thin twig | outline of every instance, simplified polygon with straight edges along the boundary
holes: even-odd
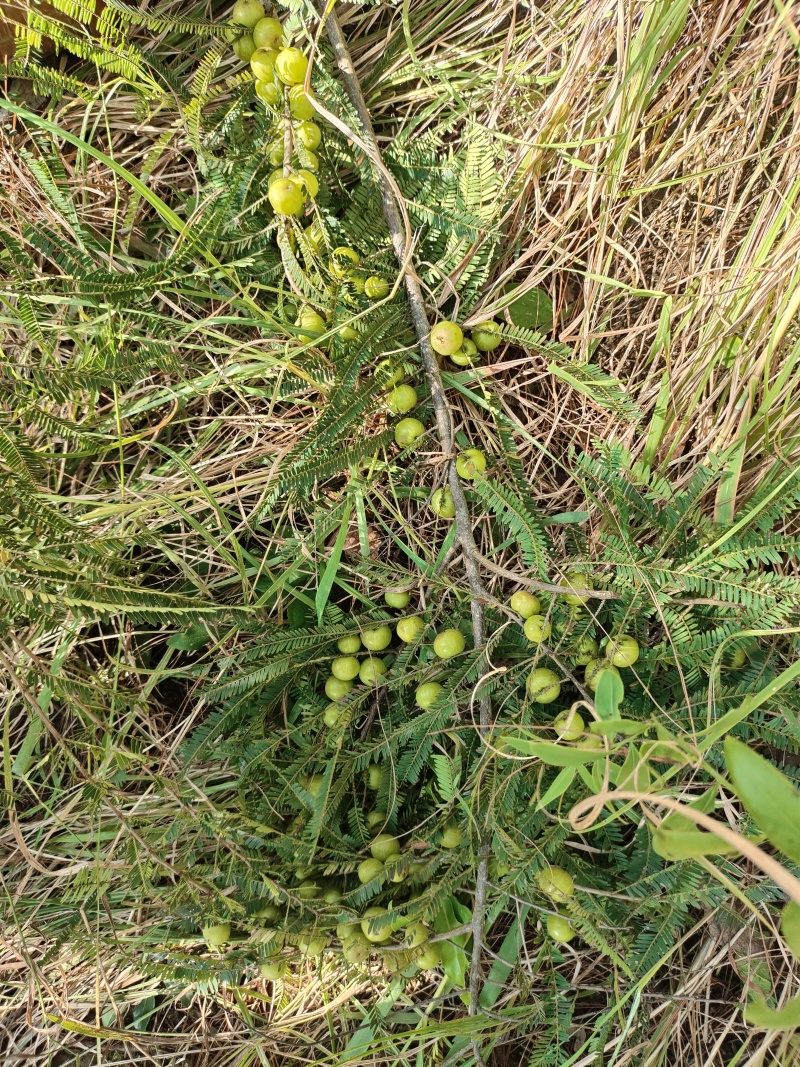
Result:
[[[438,434],[443,452],[447,457],[452,457],[454,441],[453,426],[438,364],[430,343],[430,325],[421,288],[416,277],[407,264],[408,254],[403,221],[396,197],[396,188],[387,180],[370,116],[338,19],[333,11],[326,12],[325,0],[319,0],[319,7],[347,94],[358,117],[374,168],[374,176],[380,192],[384,214],[400,269],[404,272],[404,281],[411,315],[434,408]],[[483,605],[487,597],[480,575],[479,564],[480,555],[474,540],[468,506],[453,457],[447,458],[447,479],[455,511],[456,534],[463,554],[464,566],[471,593],[471,612],[475,648],[483,647],[486,638]],[[470,998],[469,1013],[474,1016],[479,1010],[480,969],[484,932],[484,916],[488,874],[488,841],[480,845],[472,926],[473,944],[469,986]],[[481,735],[485,734],[491,725],[491,708],[489,696],[484,694],[479,702]],[[484,1062],[477,1043],[473,1040],[473,1049],[477,1063]]]

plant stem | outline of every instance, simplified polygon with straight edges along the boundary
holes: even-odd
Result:
[[[438,364],[430,343],[430,325],[420,284],[407,264],[405,230],[394,192],[381,169],[374,166],[374,176],[380,192],[384,215],[398,262],[404,272],[404,282],[412,318],[433,403],[438,433],[443,452],[447,458],[447,478],[455,511],[456,534],[463,554],[464,566],[471,593],[471,610],[474,644],[477,649],[484,645],[486,637],[483,605],[488,598],[481,579],[478,562],[480,555],[474,540],[468,507],[453,455],[453,426]],[[369,113],[340,24],[333,10],[327,12],[324,0],[317,1],[347,94],[361,124],[364,140],[376,160],[380,160],[380,153]],[[479,1008],[480,967],[484,937],[485,904],[488,881],[488,839],[480,844],[472,924],[473,945],[469,979],[470,1015],[477,1015]],[[491,723],[491,704],[488,695],[481,697],[479,704],[481,736],[485,735]],[[472,1041],[477,1063],[484,1062],[477,1043]]]

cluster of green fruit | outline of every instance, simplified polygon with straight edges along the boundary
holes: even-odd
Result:
[[[562,868],[555,866],[549,866],[537,872],[536,881],[541,892],[558,904],[565,904],[574,894],[575,889],[573,880],[569,873]],[[565,943],[571,941],[576,934],[576,930],[568,918],[559,912],[558,914],[548,914],[545,925],[548,935],[556,942]]]

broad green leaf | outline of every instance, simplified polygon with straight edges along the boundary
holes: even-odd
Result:
[[[670,812],[661,823],[659,829],[673,831],[696,831],[696,824],[689,818],[677,812]],[[712,785],[687,806],[704,814],[708,814],[713,811],[718,793],[718,785]]]
[[[650,728],[650,723],[620,718],[611,718],[607,720],[595,721],[590,724],[590,733],[612,737],[617,734],[628,736],[635,736],[645,732]]]
[[[352,502],[348,502],[345,508],[338,534],[318,587],[315,598],[318,625],[322,625],[323,615],[339,566],[349,526],[349,522],[352,509]]]
[[[558,774],[537,805],[537,811],[546,807],[554,800],[561,796],[570,786],[576,774],[577,768],[573,766],[571,767],[564,767]]]
[[[800,961],[800,905],[793,901],[789,901],[784,908],[781,917],[780,929],[786,943],[795,957]]]
[[[727,768],[737,794],[745,808],[771,843],[794,862],[800,862],[800,794],[791,781],[769,762],[746,745],[731,736],[725,740],[724,751]]]
[[[510,747],[523,754],[537,758],[552,766],[565,767],[575,767],[605,759],[606,755],[605,750],[571,748],[565,745],[544,741],[535,741],[506,737],[502,741],[504,746]]]
[[[654,851],[664,859],[674,862],[690,858],[713,855],[726,855],[738,852],[736,847],[726,843],[711,833],[697,830],[676,830],[664,829],[663,824],[652,832],[652,842]]]
[[[542,520],[542,525],[545,526],[556,524],[579,524],[587,521],[590,514],[588,511],[573,511],[569,512],[559,513]]]
[[[749,1025],[773,1029],[792,1029],[800,1026],[800,995],[778,1009],[771,1009],[763,999],[754,1000],[746,1006],[744,1013],[745,1020]]]
[[[610,720],[616,717],[618,708],[624,697],[624,686],[618,675],[613,670],[602,670],[600,675],[595,696],[595,707],[602,720]]]
[[[537,288],[525,293],[512,302],[507,309],[512,322],[516,326],[535,330],[540,329],[548,333],[553,327],[553,306],[551,298],[545,291]]]
[[[198,623],[191,626],[188,630],[171,636],[167,641],[167,647],[182,651],[194,651],[209,643],[210,637],[207,630],[203,625]]]
[[[528,905],[522,905],[519,917],[515,918],[499,949],[497,956],[492,965],[485,983],[481,991],[479,999],[480,1006],[485,1009],[490,1008],[495,1004],[518,959],[524,940],[525,926],[525,920],[530,909]]]
[[[470,935],[459,934],[451,938],[437,942],[441,955],[443,972],[456,988],[463,988],[465,984],[465,976],[468,965],[468,957],[462,946]],[[454,898],[448,897],[444,902],[434,921],[434,928],[437,933],[446,933],[463,925],[471,919],[471,912],[458,903]],[[466,917],[462,916],[466,910]]]

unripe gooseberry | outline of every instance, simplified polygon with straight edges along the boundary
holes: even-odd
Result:
[[[444,659],[448,659],[460,654],[464,650],[466,643],[464,636],[459,630],[452,628],[440,632],[435,638],[433,644],[434,653],[440,658]]]
[[[410,593],[406,591],[393,589],[387,589],[384,593],[384,599],[387,605],[391,608],[401,610],[408,606],[411,598]]]
[[[342,699],[353,687],[352,681],[343,680],[332,676],[326,680],[324,690],[326,695],[330,700],[335,701]]]
[[[567,871],[557,866],[548,866],[539,870],[536,875],[536,881],[540,890],[554,901],[562,903],[574,895],[574,881]]]
[[[597,658],[599,653],[599,645],[595,638],[588,635],[583,635],[576,644],[575,653],[572,657],[574,663],[578,665],[586,665],[593,659]]]
[[[556,716],[553,723],[553,727],[559,739],[566,741],[573,741],[579,738],[583,734],[585,727],[584,720],[578,712],[572,709],[563,711]]]
[[[204,938],[210,947],[218,948],[225,944],[230,938],[231,927],[230,923],[220,923],[218,924],[211,924],[202,926],[201,931]]]
[[[471,337],[473,342],[479,351],[486,352],[494,350],[501,343],[500,326],[492,320],[488,320],[473,327],[471,331]]]
[[[357,294],[363,294],[365,290],[365,277],[360,272],[354,271],[349,271],[345,277]]]
[[[373,300],[377,300],[382,299],[387,296],[390,290],[390,286],[388,280],[379,276],[370,276],[365,280],[364,287],[364,292],[367,297]]]
[[[534,702],[541,704],[551,703],[557,699],[560,693],[560,678],[555,672],[548,668],[535,668],[527,678],[526,688],[529,695]]]
[[[371,953],[371,944],[359,929],[358,934],[350,936],[347,940],[343,941],[342,950],[343,957],[350,963],[355,965],[360,964],[366,961]]]
[[[285,156],[285,148],[282,141],[278,141],[270,146],[268,150],[268,157],[270,164],[274,167],[279,167],[283,164]],[[278,174],[282,177],[282,171]]]
[[[617,667],[630,667],[638,660],[640,653],[640,647],[636,639],[629,635],[621,634],[611,640],[606,651],[610,656],[612,664]]]
[[[265,17],[265,11],[263,6],[259,0],[236,0],[231,15],[231,22],[237,25],[242,25],[252,29]]]
[[[271,981],[279,981],[288,973],[289,969],[288,961],[282,960],[266,960],[260,964],[260,972],[263,977]]]
[[[744,666],[747,660],[747,655],[744,648],[739,646],[734,648],[728,660],[728,666],[734,669],[738,669]]]
[[[283,36],[283,27],[279,20],[271,17],[264,17],[259,20],[253,28],[253,38],[257,47],[273,49],[278,49],[281,44]]]
[[[329,263],[329,268],[332,274],[338,277],[342,278],[346,276],[347,272],[360,263],[360,259],[357,253],[351,248],[344,246],[340,246],[333,250],[332,257]]]
[[[283,83],[290,86],[304,82],[308,68],[308,59],[299,48],[290,47],[281,49],[275,61],[276,73]]]
[[[394,434],[396,443],[401,447],[409,447],[425,434],[426,430],[425,426],[419,419],[413,418],[404,418],[396,424]]]
[[[423,951],[416,957],[416,962],[419,968],[426,971],[432,970],[440,964],[441,960],[441,951],[436,943],[429,942],[425,944]]]
[[[547,915],[546,924],[547,934],[555,941],[561,943],[566,943],[570,941],[575,937],[576,931],[569,921],[563,915]]]
[[[380,876],[384,870],[384,865],[382,861],[372,857],[361,862],[357,869],[357,875],[359,880],[362,884],[366,884],[371,881]]]
[[[390,834],[383,833],[376,836],[370,845],[370,851],[373,857],[385,863],[392,856],[399,855],[401,851],[400,844],[396,837]]]
[[[411,386],[406,384],[402,384],[394,387],[386,396],[386,404],[390,411],[397,414],[405,413],[413,409],[418,404],[418,396],[415,389]]]
[[[316,312],[310,309],[304,309],[299,316],[296,325],[304,331],[298,335],[300,339],[311,341],[315,340],[317,336],[325,332],[326,328],[325,320]]]
[[[449,850],[457,848],[461,844],[462,838],[462,833],[458,825],[452,822],[448,822],[443,829],[440,840],[441,847]]]
[[[359,651],[361,647],[361,638],[358,634],[342,636],[337,642],[337,647],[339,651],[346,655],[351,655]]]
[[[509,602],[511,609],[519,614],[525,619],[529,618],[540,613],[541,604],[539,598],[533,594],[525,590],[519,590],[512,595]]]
[[[307,93],[301,85],[295,85],[290,89],[289,96],[289,104],[291,115],[298,120],[309,120],[314,116],[315,112],[314,108],[311,102],[312,94]]]
[[[367,784],[370,789],[375,790],[379,790],[388,780],[387,768],[381,764],[372,764],[368,767],[367,774]]]
[[[434,351],[442,355],[450,356],[461,349],[464,334],[458,325],[448,320],[440,320],[432,329],[430,335],[430,344]]]
[[[311,150],[306,150],[301,154],[301,158],[307,168],[316,174],[319,170],[319,161],[317,156]]]
[[[428,710],[434,704],[442,690],[442,686],[438,683],[434,682],[426,682],[418,686],[415,692],[415,701],[418,707],[424,710]]]
[[[250,66],[253,74],[256,80],[274,80],[275,72],[275,60],[278,53],[273,49],[261,47],[257,47],[250,59]]]
[[[601,676],[606,671],[611,671],[619,677],[619,669],[604,659],[592,659],[585,665],[584,676],[585,682],[588,688],[593,692],[597,690]]]
[[[429,505],[434,514],[442,518],[451,519],[455,516],[455,507],[449,487],[442,487],[433,492]]]
[[[323,714],[323,720],[327,728],[334,729],[343,724],[348,717],[349,713],[346,708],[339,707],[335,704],[330,704]]]
[[[372,923],[372,919],[390,914],[387,908],[377,905],[366,909],[361,922],[361,928],[364,935],[368,940],[374,943],[380,943],[389,940],[392,935],[392,930],[390,925],[382,925],[379,930],[375,929]]]
[[[303,190],[288,178],[280,178],[272,183],[268,189],[268,198],[276,214],[287,216],[302,214],[305,201]]]
[[[474,480],[486,470],[487,462],[485,455],[480,449],[472,448],[464,451],[459,454],[456,459],[456,470],[460,477],[467,480]]]
[[[534,614],[526,619],[523,627],[525,635],[531,643],[536,644],[543,642],[551,635],[552,629],[551,623],[543,616],[539,614]]]
[[[359,678],[363,685],[371,685],[375,683],[379,677],[387,673],[388,668],[385,662],[382,658],[375,656],[369,656],[361,662],[359,670]]]
[[[343,656],[333,659],[331,666],[331,670],[334,677],[343,680],[352,680],[359,674],[360,662],[353,656]]]
[[[425,624],[422,616],[411,616],[407,618],[399,620],[396,627],[396,633],[399,639],[407,643],[415,641],[420,635],[424,629]]]
[[[315,198],[319,191],[319,182],[315,175],[307,169],[301,168],[295,174],[290,175],[290,179],[305,189],[311,198]]]
[[[460,349],[450,354],[449,357],[452,362],[459,366],[470,366],[475,360],[478,354],[478,350],[473,341],[468,338],[463,338]]]
[[[312,150],[317,148],[321,141],[321,129],[314,121],[300,121],[295,128],[295,135],[298,141],[307,149]]]
[[[272,107],[277,107],[280,102],[282,95],[280,87],[274,80],[267,79],[265,80],[257,80],[255,83],[255,91],[257,96],[264,102]]]
[[[410,923],[405,927],[404,942],[410,948],[416,948],[427,942],[429,938],[429,931],[423,922],[418,920]]]
[[[249,63],[252,56],[256,49],[255,42],[250,34],[244,34],[233,43],[233,50],[239,60],[244,63]]]
[[[563,584],[574,589],[584,589],[588,590],[593,588],[592,583],[588,576],[584,573],[578,572],[572,572],[565,577]],[[584,605],[587,601],[587,597],[575,592],[569,592],[564,594],[564,600],[571,605]]]
[[[375,628],[369,629],[363,631],[361,637],[362,642],[367,649],[371,651],[380,651],[386,648],[390,643],[392,634],[388,625],[382,625]]]
[[[387,812],[380,810],[375,810],[368,813],[365,818],[367,828],[372,832],[378,827],[384,825],[387,817]]]
[[[316,935],[311,931],[305,931],[297,936],[297,943],[300,950],[305,956],[317,956],[321,954],[325,948],[327,943],[325,937]]]
[[[307,879],[302,881],[296,890],[296,895],[303,900],[307,900],[316,899],[320,894],[320,885],[313,879]]]

